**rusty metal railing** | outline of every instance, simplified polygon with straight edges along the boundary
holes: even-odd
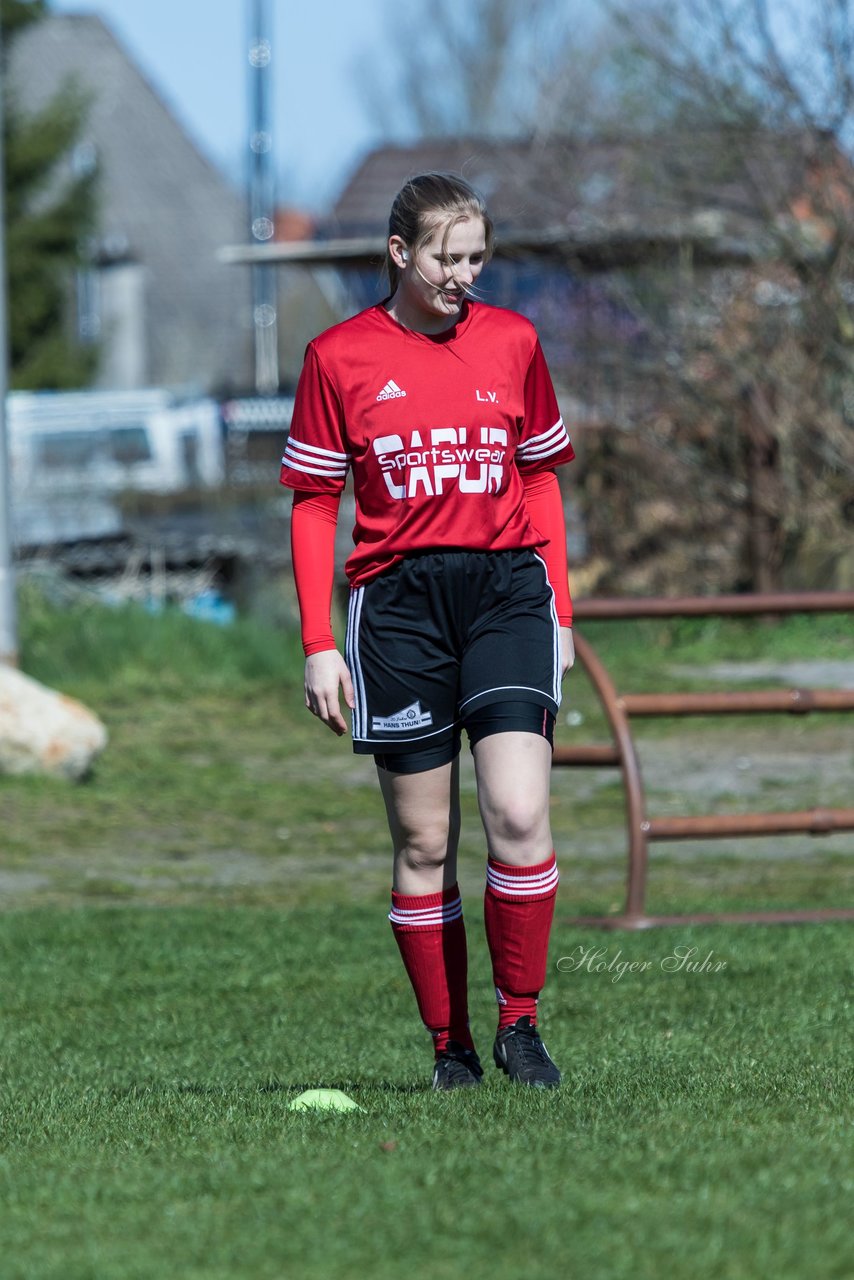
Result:
[[[613,736],[613,745],[557,746],[552,760],[555,767],[620,767],[623,780],[628,838],[626,903],[622,915],[577,917],[571,922],[608,928],[638,929],[668,924],[719,922],[772,923],[854,920],[854,909],[799,910],[648,915],[645,907],[650,843],[654,841],[807,833],[820,836],[832,831],[854,830],[854,809],[815,809],[797,812],[655,818],[648,816],[639,761],[630,727],[630,717],[770,713],[807,714],[813,712],[854,710],[854,691],[801,689],[736,692],[644,694],[619,694],[594,649],[576,629],[574,633],[576,653],[600,700]],[[575,605],[576,620],[753,615],[854,611],[854,591],[704,597],[579,600]]]

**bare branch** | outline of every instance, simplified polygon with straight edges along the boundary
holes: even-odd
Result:
[[[768,87],[777,93],[789,109],[794,111],[795,117],[802,124],[812,128],[817,127],[813,113],[804,97],[797,89],[784,63],[770,28],[767,5],[767,0],[753,0],[753,6],[756,29],[766,61],[765,70]]]

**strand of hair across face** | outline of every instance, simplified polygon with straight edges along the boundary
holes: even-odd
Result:
[[[464,294],[477,300],[484,295],[479,291],[473,282],[467,285],[462,282],[455,281],[457,288]],[[419,267],[416,259],[413,263],[414,268],[421,278],[429,287],[437,289],[443,293],[447,291],[445,288],[437,285],[426,277]]]

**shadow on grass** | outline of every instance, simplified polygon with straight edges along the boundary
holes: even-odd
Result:
[[[349,1090],[365,1088],[380,1092],[403,1096],[417,1094],[432,1090],[430,1082],[414,1084],[398,1084],[387,1081],[345,1079],[341,1080],[315,1080],[294,1084],[279,1082],[272,1082],[259,1087],[259,1092],[266,1093],[288,1092],[295,1091],[301,1092],[317,1088],[336,1089],[346,1092]]]
[[[379,1092],[402,1096],[413,1095],[432,1090],[430,1083],[399,1084],[380,1080],[317,1079],[300,1082],[287,1082],[273,1079],[260,1084],[246,1085],[246,1091],[262,1094],[295,1094],[316,1089],[336,1089],[344,1091],[367,1088]],[[155,1093],[171,1093],[213,1098],[225,1096],[244,1089],[240,1084],[218,1085],[184,1081],[152,1081],[119,1087],[115,1085],[104,1092],[112,1099],[138,1098]]]

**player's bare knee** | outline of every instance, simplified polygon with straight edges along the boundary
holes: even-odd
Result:
[[[447,859],[454,840],[452,825],[447,822],[439,821],[406,833],[398,854],[407,867],[415,871],[441,868]]]
[[[434,871],[443,868],[448,856],[447,846],[441,850],[437,849],[426,850],[407,845],[400,851],[399,858],[408,870],[414,872]]]
[[[504,797],[499,804],[493,804],[484,815],[490,835],[504,844],[523,848],[540,843],[547,831],[547,822],[544,818],[543,807],[540,802],[534,803],[529,796]]]

